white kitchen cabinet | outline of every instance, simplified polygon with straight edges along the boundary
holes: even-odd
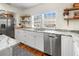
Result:
[[[25,31],[25,33],[26,41],[25,39],[26,43],[24,44],[28,44],[28,45],[41,51],[44,51],[44,44],[43,33],[34,32],[30,31]]]
[[[43,40],[44,36],[43,38],[43,33],[36,32],[24,30],[16,29],[15,32],[15,38],[21,42],[29,46],[37,49],[41,51],[44,51],[44,38]]]
[[[73,48],[74,54],[73,52],[74,56],[79,56],[79,35],[78,34],[74,34],[73,37]]]
[[[62,36],[61,39],[61,55],[64,56],[73,56],[73,38],[69,36]]]
[[[20,29],[16,29],[15,32],[15,38],[19,41],[29,46],[34,48],[35,46],[35,39],[34,32],[30,31],[28,31]]]
[[[15,38],[20,42],[24,40],[24,34],[23,30],[19,29],[15,29]]]
[[[5,49],[0,51],[0,56],[12,56],[12,47],[8,48]]]
[[[76,41],[75,43],[74,41],[73,45],[73,49],[74,51],[73,52],[74,56],[79,56],[79,48]]]
[[[34,32],[35,40],[35,44],[36,42],[35,48],[41,51],[44,51],[44,38],[43,33]]]
[[[15,38],[18,39],[19,37],[18,36],[18,32],[20,31],[15,30]]]
[[[18,41],[28,45],[32,47],[34,46],[34,41],[33,37],[34,39],[32,32],[20,29],[16,29],[15,32],[15,37]]]
[[[25,39],[24,41],[27,43],[24,43],[34,48],[35,46],[35,41],[34,32],[30,31],[26,31],[25,29],[24,33],[25,31],[24,35]]]
[[[21,39],[19,38],[20,30],[16,29],[15,29],[15,38],[17,39]]]

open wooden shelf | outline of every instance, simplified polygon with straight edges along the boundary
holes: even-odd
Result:
[[[20,16],[22,19],[23,21],[25,18],[29,18],[31,16]]]
[[[64,18],[64,20],[79,20],[79,18]]]
[[[69,14],[70,11],[79,10],[79,3],[74,3],[72,8],[65,8],[63,14],[63,16],[68,16],[68,18],[64,18],[64,20],[67,20],[67,26],[69,26],[69,21],[72,20],[79,20],[79,15],[76,15],[76,13],[72,13],[75,15],[72,17],[69,16],[70,12]]]
[[[64,9],[64,11],[68,11],[79,10],[79,6],[78,8],[68,8]]]

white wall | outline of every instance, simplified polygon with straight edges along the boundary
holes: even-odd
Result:
[[[17,8],[16,8],[4,3],[0,3],[0,9],[3,9],[4,10],[13,12],[17,14],[17,13],[20,14],[21,14],[21,10],[20,10]]]
[[[68,27],[67,24],[66,20],[64,20],[63,15],[63,11],[65,8],[69,8],[73,7],[72,4],[73,3],[44,3],[46,4],[41,4],[35,7],[25,10],[25,13],[29,15],[32,15],[36,14],[50,10],[55,11],[56,11],[57,15],[56,18],[57,22],[56,20],[56,26],[57,24],[56,28],[61,29],[72,29],[79,30],[79,20],[70,20],[70,23]]]

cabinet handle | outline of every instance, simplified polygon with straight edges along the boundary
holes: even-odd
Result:
[[[53,36],[48,36],[54,38],[56,37]]]

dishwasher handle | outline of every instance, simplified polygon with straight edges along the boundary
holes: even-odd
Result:
[[[54,39],[57,39],[57,37],[55,36],[48,36]]]

